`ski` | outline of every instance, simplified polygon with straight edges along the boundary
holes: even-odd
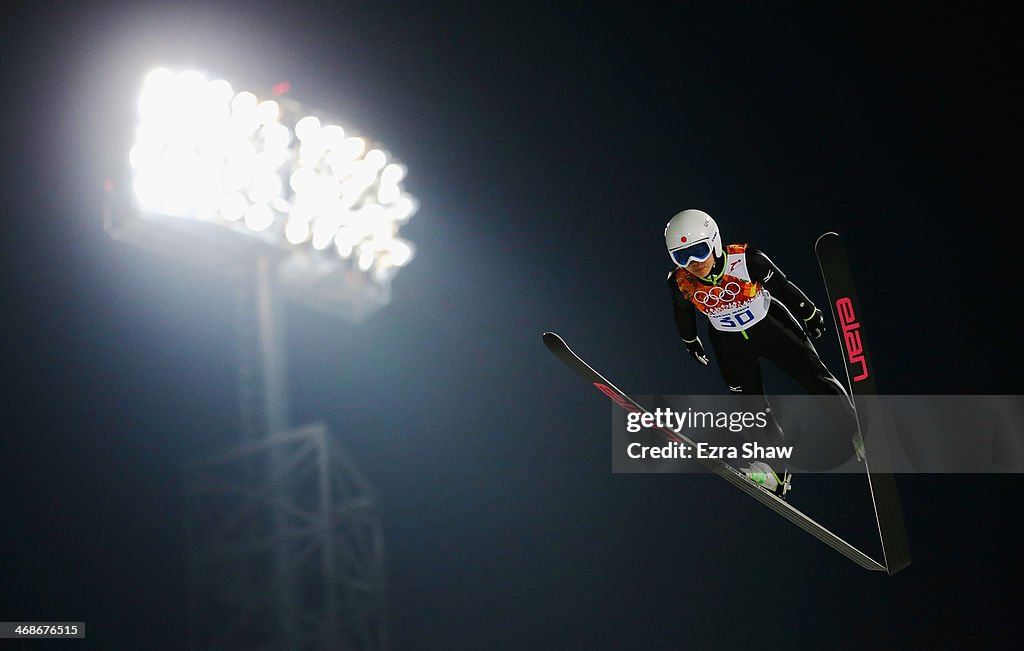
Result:
[[[785,501],[750,481],[738,470],[718,459],[697,458],[699,462],[739,489],[865,569],[876,571],[885,571],[885,567]],[[543,342],[555,355],[621,408],[628,412],[649,413],[646,409],[610,382],[571,350],[564,340],[557,333],[547,332],[543,334]],[[655,428],[666,439],[695,447],[695,443],[688,438],[669,429]]]
[[[828,295],[846,372],[847,379],[865,449],[865,465],[883,552],[885,569],[891,575],[908,566],[911,560],[909,546],[880,407],[874,369],[869,356],[864,331],[861,306],[857,296],[845,248],[837,233],[831,232],[821,235],[814,246]]]

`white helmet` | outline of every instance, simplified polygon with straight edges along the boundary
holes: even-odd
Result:
[[[700,210],[690,209],[677,213],[667,224],[665,230],[665,240],[670,257],[677,266],[683,268],[692,261],[703,262],[713,253],[717,258],[722,256],[722,244],[717,224],[709,214]]]

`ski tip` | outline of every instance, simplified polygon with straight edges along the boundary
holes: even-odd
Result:
[[[820,251],[825,247],[829,245],[838,243],[841,247],[841,240],[839,236],[836,232],[831,231],[822,234],[817,239],[814,246],[816,251]]]
[[[560,349],[568,347],[562,338],[556,333],[548,331],[543,333],[543,342],[548,348],[554,352]]]

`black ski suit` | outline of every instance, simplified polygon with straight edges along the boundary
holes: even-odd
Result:
[[[751,281],[760,283],[769,292],[771,299],[766,316],[745,330],[729,332],[709,327],[709,336],[718,368],[730,391],[739,396],[745,410],[756,411],[768,409],[762,381],[760,359],[770,360],[802,386],[809,395],[844,396],[845,400],[823,399],[818,403],[839,432],[852,436],[857,430],[856,417],[846,389],[823,364],[802,325],[817,310],[811,300],[778,269],[763,252],[747,246],[745,253],[747,270]],[[691,342],[697,338],[696,307],[680,290],[674,269],[667,279],[672,298],[675,320],[679,334],[684,341]],[[699,278],[684,270],[678,272],[687,274],[690,281],[711,288],[721,280],[726,258],[724,254],[716,262],[708,278]],[[782,445],[782,431],[772,418],[772,427],[766,428],[766,440],[757,442],[773,446]]]

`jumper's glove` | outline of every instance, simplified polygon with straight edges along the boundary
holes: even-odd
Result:
[[[825,330],[823,314],[818,308],[815,308],[812,314],[804,320],[803,324],[806,332],[810,338],[817,339],[821,337]]]
[[[708,366],[709,361],[699,337],[697,337],[692,341],[688,341],[684,340],[688,351],[694,360],[705,366]]]

